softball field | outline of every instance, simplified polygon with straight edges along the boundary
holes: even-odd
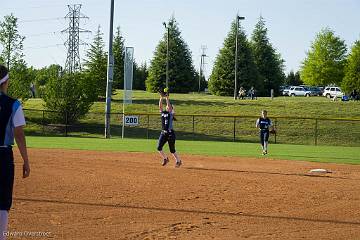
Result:
[[[192,155],[181,155],[184,163],[180,169],[175,169],[173,158],[168,166],[162,167],[157,154],[139,153],[99,152],[95,151],[34,149],[29,150],[32,170],[31,177],[25,180],[21,179],[21,162],[17,149],[15,149],[16,167],[13,208],[10,213],[9,239],[29,239],[24,234],[39,234],[31,239],[74,239],[78,240],[103,239],[246,239],[360,239],[360,165],[351,165],[316,163],[297,161],[232,157],[212,157]],[[314,168],[325,168],[332,172],[322,175],[310,175],[309,170]]]

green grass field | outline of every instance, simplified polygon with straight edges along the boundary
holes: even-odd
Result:
[[[89,138],[55,137],[32,137],[27,137],[28,146],[31,148],[46,148],[69,149],[88,150],[107,151],[130,152],[156,152],[157,140],[129,139],[111,139]],[[347,164],[360,164],[360,147],[345,147],[323,146],[290,145],[282,144],[271,144],[269,153],[267,157],[275,159],[298,160],[318,162],[323,162]],[[185,141],[179,140],[177,143],[177,149],[180,153],[213,156],[228,156],[249,157],[264,158],[260,154],[260,148],[259,144],[251,143],[214,142],[212,141]],[[168,151],[167,146],[164,150]]]
[[[221,97],[194,93],[196,94],[171,94],[171,99],[174,104],[179,121],[175,122],[178,140],[224,141],[253,142],[258,142],[257,131],[253,126],[262,109],[267,109],[270,117],[275,121],[278,132],[276,139],[277,143],[311,145],[315,144],[315,135],[317,145],[360,146],[360,102],[344,102],[338,101],[334,102],[324,97],[278,97],[273,99],[267,98],[259,98],[255,100],[238,100],[234,101],[232,97]],[[126,106],[125,112],[138,113],[141,125],[137,127],[127,127],[125,133],[128,138],[157,139],[160,126],[158,112],[158,94],[141,91],[133,91],[133,104]],[[104,102],[96,102],[89,113],[77,123],[72,125],[67,129],[70,136],[102,137],[104,130]],[[26,130],[28,135],[36,135],[61,136],[66,134],[63,125],[52,121],[50,114],[28,110],[24,112],[28,123]],[[112,125],[111,134],[115,137],[121,136],[122,91],[117,91],[113,97],[112,106]],[[44,108],[42,99],[31,99],[24,103],[24,108],[41,110]],[[359,121],[337,121],[320,120],[324,118],[335,118],[358,119]],[[181,116],[182,114],[213,115],[213,117],[203,116]],[[240,116],[235,119],[231,117],[219,117],[219,115],[235,115]],[[297,119],[300,118],[319,118],[318,125],[314,119]],[[270,141],[275,142],[274,137]]]

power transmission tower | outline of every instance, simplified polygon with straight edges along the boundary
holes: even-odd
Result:
[[[206,53],[205,52],[207,48],[205,45],[202,45],[201,48],[202,54],[201,52],[200,66],[199,73],[199,77],[198,92],[202,91],[201,90],[201,79],[202,79],[205,67],[205,57],[207,57]]]
[[[68,33],[68,38],[65,44],[68,50],[67,57],[65,65],[65,71],[69,73],[73,73],[81,70],[81,63],[79,49],[79,45],[83,45],[87,44],[81,41],[80,40],[80,33],[91,32],[80,28],[80,19],[88,18],[87,16],[83,15],[80,11],[82,4],[76,4],[74,5],[68,5],[69,13],[65,17],[65,19],[69,19],[69,27],[61,32],[64,33]]]

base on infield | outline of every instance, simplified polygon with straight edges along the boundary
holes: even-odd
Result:
[[[315,173],[320,174],[331,173],[331,171],[330,170],[322,169],[313,169],[309,171],[311,172],[309,173]]]

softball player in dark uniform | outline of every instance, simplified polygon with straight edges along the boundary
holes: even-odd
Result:
[[[29,177],[30,172],[30,168],[29,164],[23,127],[25,125],[25,121],[22,108],[19,101],[6,95],[9,82],[8,70],[4,66],[0,65],[0,240],[4,240],[6,234],[8,222],[8,213],[12,204],[12,198],[14,178],[14,163],[12,147],[14,143],[14,136],[18,147],[24,161],[23,168],[23,178]]]
[[[170,103],[169,97],[168,95],[164,96],[161,94],[159,102],[159,108],[161,115],[162,129],[161,133],[159,137],[157,149],[159,152],[163,160],[162,162],[162,166],[165,166],[169,161],[168,157],[167,156],[163,151],[163,146],[168,142],[169,147],[170,151],[175,159],[176,161],[175,167],[180,167],[182,163],[182,162],[176,152],[175,148],[175,144],[176,138],[175,131],[173,130],[174,112],[173,106]],[[166,110],[163,110],[163,98],[167,99],[166,100]]]
[[[270,128],[274,131],[271,120],[267,117],[267,111],[265,110],[262,111],[262,115],[256,122],[256,126],[259,130],[260,141],[262,148],[262,154],[264,155],[268,153],[268,143],[270,131]]]

